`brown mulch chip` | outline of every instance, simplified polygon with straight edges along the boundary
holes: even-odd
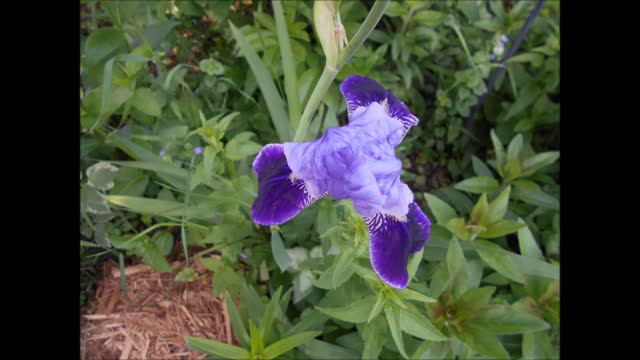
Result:
[[[193,282],[174,282],[175,275],[184,267],[184,262],[173,262],[174,273],[158,273],[144,264],[130,266],[126,267],[127,290],[130,300],[126,299],[121,290],[118,264],[109,261],[104,263],[103,278],[100,282],[95,297],[81,312],[81,359],[204,359],[208,356],[185,347],[185,336],[197,336],[233,344],[238,344],[232,335],[223,295],[213,298],[211,278],[212,274],[198,262],[191,264],[200,276]]]

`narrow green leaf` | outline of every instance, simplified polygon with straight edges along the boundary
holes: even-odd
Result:
[[[485,223],[485,218],[488,212],[489,206],[486,193],[483,193],[472,210],[470,215],[472,224],[481,224]]]
[[[281,285],[274,294],[270,301],[266,307],[261,320],[259,324],[259,330],[261,338],[268,343],[267,337],[273,332],[271,328],[274,320],[276,316],[276,312],[278,309],[282,289]]]
[[[325,314],[337,319],[353,323],[359,323],[367,321],[369,315],[377,300],[377,297],[372,295],[356,301],[344,307],[334,308],[328,308],[316,306],[316,309]]]
[[[478,176],[493,177],[493,173],[491,171],[483,161],[476,157],[477,156],[472,155],[472,164],[474,171],[476,174]]]
[[[514,187],[513,198],[518,199],[530,204],[555,210],[559,210],[559,201],[554,197],[546,193],[534,182],[526,180],[518,180],[513,182]]]
[[[446,228],[458,238],[462,240],[470,240],[473,235],[473,233],[467,226],[464,218],[455,218],[449,220],[446,224]]]
[[[527,225],[510,220],[502,220],[495,223],[491,224],[485,226],[486,230],[479,233],[479,237],[487,239],[495,238],[503,236],[514,232]]]
[[[448,248],[446,261],[447,265],[447,270],[449,275],[450,281],[455,281],[459,278],[463,278],[466,284],[468,274],[467,271],[467,266],[463,251],[456,237],[452,237]]]
[[[363,359],[377,359],[382,349],[387,336],[388,328],[385,320],[381,317],[377,317],[372,321],[371,321],[366,325],[362,335],[364,342],[364,348],[361,357]]]
[[[323,333],[320,331],[307,331],[290,336],[280,340],[276,342],[264,349],[264,357],[269,359],[274,358],[294,348],[304,344]]]
[[[518,239],[520,252],[523,256],[532,257],[537,259],[544,260],[544,257],[532,233],[529,228],[526,226],[518,230]],[[521,218],[518,222],[524,223]]]
[[[354,359],[358,358],[358,353],[352,350],[343,347],[319,340],[313,339],[305,344],[303,347],[305,355],[312,359],[324,360],[329,359]]]
[[[473,177],[466,179],[459,183],[454,186],[456,189],[472,193],[480,194],[484,192],[488,193],[492,193],[499,188],[499,183],[493,177],[487,177],[479,176],[477,177]]]
[[[186,336],[185,338],[187,342],[186,346],[190,348],[207,354],[220,356],[231,359],[248,359],[252,356],[248,351],[242,348],[217,341],[196,337]]]
[[[170,175],[181,178],[186,180],[188,174],[187,170],[180,167],[174,164],[171,164],[164,162],[132,161],[111,161],[111,163],[122,166],[126,167],[135,168],[153,171],[157,173],[162,174]]]
[[[456,302],[456,319],[463,320],[480,308],[488,304],[492,296],[496,289],[494,286],[488,286],[484,287],[471,289],[464,293]]]
[[[399,307],[392,305],[391,303],[387,303],[384,307],[384,310],[391,334],[395,344],[402,356],[406,359],[408,359],[405,349],[401,331]]]
[[[485,334],[477,332],[460,332],[455,335],[471,348],[479,353],[495,359],[511,359],[509,354],[496,336],[491,334]]]
[[[504,276],[519,283],[524,283],[524,278],[518,271],[510,256],[507,252],[497,251],[493,252],[477,246],[476,249],[479,255],[486,264]],[[486,247],[499,247],[498,245],[482,240],[477,240],[474,245],[480,245]]]
[[[415,275],[420,264],[422,263],[423,257],[424,248],[423,247],[420,251],[412,255],[412,257],[407,266],[407,270],[409,275],[409,281],[410,283],[413,279]]]
[[[250,318],[249,323],[250,334],[251,350],[251,354],[255,356],[256,355],[262,355],[264,350],[264,344],[259,331],[254,322]]]
[[[445,224],[451,219],[456,217],[456,213],[454,209],[434,195],[427,193],[423,193],[429,207],[436,218],[437,222],[441,224]]]
[[[383,307],[387,300],[383,293],[378,293],[376,302],[371,311],[367,319],[367,323],[369,323],[377,317],[382,310]]]
[[[436,302],[436,299],[426,296],[416,291],[409,289],[405,289],[400,292],[401,296],[408,300],[413,300],[426,303],[431,303]]]
[[[137,197],[110,195],[102,195],[103,198],[110,203],[124,207],[131,211],[144,214],[148,214],[172,216],[181,215],[184,207],[183,203],[178,202]]]
[[[231,21],[229,21],[232,33],[242,53],[249,65],[264,98],[272,120],[281,142],[290,141],[292,138],[292,132],[288,121],[288,117],[283,100],[280,96],[270,72],[266,66],[259,57],[254,48],[248,42],[240,30],[237,29]]]
[[[536,332],[550,328],[549,324],[528,312],[515,309],[510,305],[488,305],[478,310],[475,314],[465,321],[465,328],[473,332],[485,334],[510,334]]]
[[[555,162],[559,157],[560,153],[556,151],[546,152],[537,154],[527,159],[522,162],[522,172],[523,176],[528,176],[534,174],[537,170],[549,165]]]
[[[520,161],[520,155],[523,145],[523,137],[521,134],[517,134],[512,140],[508,146],[507,150],[506,159],[507,162],[511,161],[518,162]]]
[[[350,249],[341,253],[334,267],[331,279],[332,288],[336,288],[346,280],[348,272],[351,270],[351,266],[350,266],[353,261],[353,249]]]
[[[489,224],[494,223],[502,219],[506,213],[508,207],[508,203],[511,187],[507,186],[489,205],[488,209],[487,218],[487,223]]]
[[[291,128],[296,128],[298,124],[301,114],[300,102],[298,97],[296,67],[295,58],[292,51],[286,21],[282,4],[280,0],[274,0],[272,3],[276,26],[276,32],[281,56],[284,75],[284,84],[287,100],[289,112]]]
[[[151,246],[144,249],[143,257],[144,261],[148,266],[157,271],[162,272],[169,272],[173,271],[171,266],[161,252],[156,246]]]
[[[503,145],[495,133],[495,129],[491,129],[490,135],[493,145],[496,157],[496,166],[498,171],[501,176],[503,176],[503,167],[505,160],[505,151]]]
[[[523,334],[522,345],[522,353],[523,359],[553,359],[553,350],[551,341],[547,332],[539,331],[538,332]]]
[[[421,313],[415,308],[411,307],[407,309],[399,309],[400,321],[400,325],[402,330],[407,333],[422,339],[434,341],[446,341],[450,339],[445,336],[430,322],[426,316]]]

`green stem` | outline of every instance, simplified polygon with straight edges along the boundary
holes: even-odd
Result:
[[[346,47],[340,53],[337,64],[335,69],[325,66],[321,75],[306,105],[297,128],[293,141],[298,142],[303,141],[310,124],[313,115],[317,109],[329,88],[338,73],[345,64],[350,61],[357,50],[364,42],[368,37],[382,17],[386,9],[389,4],[390,0],[377,0],[368,15]]]

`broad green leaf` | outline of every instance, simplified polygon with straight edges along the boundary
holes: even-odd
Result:
[[[290,336],[280,340],[272,344],[264,349],[264,357],[268,359],[275,358],[280,355],[285,353],[290,350],[294,348],[302,345],[308,342],[314,338],[322,334],[322,331],[307,331]]]
[[[499,183],[494,178],[490,177],[482,176],[473,177],[466,179],[459,183],[454,186],[456,189],[472,193],[480,194],[484,192],[488,193],[492,193],[499,188]]]
[[[385,320],[381,317],[377,317],[367,324],[362,334],[365,346],[361,356],[362,359],[377,359],[381,351],[388,332],[388,328]]]
[[[122,249],[128,250],[138,248],[143,246],[143,244],[148,243],[150,240],[149,236],[145,235],[139,236],[141,235],[128,234],[124,235],[111,235],[110,238],[111,243],[117,248]]]
[[[337,319],[353,323],[358,323],[367,321],[369,315],[377,300],[377,296],[367,296],[344,307],[334,308],[328,308],[317,306],[315,308],[325,314]]]
[[[272,229],[271,240],[271,248],[274,259],[279,268],[281,272],[284,272],[288,267],[291,262],[291,259],[288,254],[281,237],[278,231]]]
[[[185,339],[187,341],[186,346],[192,349],[208,354],[220,356],[230,359],[249,359],[252,355],[246,350],[236,346],[208,339],[186,336]]]
[[[472,314],[480,308],[488,304],[496,288],[493,286],[484,287],[471,289],[464,293],[456,302],[456,317],[458,320],[462,320]]]
[[[491,171],[483,161],[476,157],[477,156],[472,155],[472,164],[474,171],[475,172],[477,176],[492,177],[493,177],[493,173]]]
[[[517,134],[512,140],[508,146],[507,150],[506,159],[507,162],[511,161],[518,162],[520,161],[520,154],[522,150],[523,144],[523,137],[521,134]]]
[[[243,282],[243,278],[237,273],[227,266],[224,266],[216,272],[215,271],[212,278],[213,296],[217,296],[224,292],[224,291],[228,289],[231,291],[236,290]]]
[[[329,359],[356,359],[360,356],[358,353],[340,346],[335,345],[330,343],[315,339],[313,339],[306,343],[303,347],[305,355],[312,359],[324,360]]]
[[[510,220],[502,220],[495,223],[489,224],[485,226],[486,230],[479,233],[479,237],[487,239],[495,238],[503,236],[514,232],[527,225]]]
[[[422,339],[434,341],[446,341],[450,339],[445,336],[429,321],[427,317],[411,306],[406,309],[399,309],[400,321],[400,325],[402,330],[407,333]]]
[[[163,39],[172,32],[172,30],[181,23],[176,21],[168,20],[148,25],[143,29],[142,33],[146,41],[154,48],[158,47]]]
[[[249,336],[240,316],[236,307],[232,300],[231,296],[229,294],[225,289],[224,298],[227,306],[227,310],[229,317],[233,330],[241,345],[245,348],[249,348],[251,344]]]
[[[511,187],[507,186],[489,205],[486,223],[489,224],[497,222],[502,219],[506,213],[508,207],[508,203]]]
[[[522,172],[523,176],[528,176],[534,174],[538,170],[555,162],[559,157],[560,153],[556,151],[551,151],[537,154],[527,159],[522,162]]]
[[[197,273],[193,268],[189,267],[186,267],[180,271],[176,276],[174,279],[175,282],[190,282],[195,280],[199,277]]]
[[[264,98],[273,123],[281,142],[290,141],[292,138],[292,133],[284,103],[274,83],[274,79],[266,66],[260,58],[253,47],[249,43],[241,31],[237,29],[231,21],[229,21],[230,27],[237,44],[248,63]]]
[[[454,209],[434,195],[427,193],[423,193],[429,207],[436,218],[437,222],[441,224],[445,224],[451,219],[456,217],[456,213]]]
[[[535,316],[527,312],[516,309],[509,305],[489,305],[480,309],[472,316],[465,321],[464,327],[472,332],[486,334],[510,334],[534,332],[544,330],[549,328],[549,324]]]
[[[418,12],[413,16],[415,22],[425,25],[429,27],[436,27],[442,25],[447,19],[447,14],[442,12],[430,10],[423,10]]]
[[[173,240],[174,242],[173,236],[170,232],[166,231],[162,231],[155,233],[152,239],[160,251],[163,256],[168,256],[173,248]]]
[[[457,237],[462,240],[470,240],[473,235],[473,233],[467,226],[464,218],[455,218],[449,220],[446,224],[446,228]]]
[[[232,160],[241,160],[245,158],[256,154],[262,149],[261,145],[249,140],[252,137],[256,135],[250,132],[241,132],[235,136],[226,144],[225,149],[225,153],[228,158]]]
[[[554,197],[546,193],[534,182],[526,180],[517,180],[513,182],[514,187],[513,198],[518,199],[530,204],[555,210],[559,210],[559,201]]]
[[[491,129],[490,136],[493,144],[494,150],[496,157],[496,167],[500,175],[503,176],[503,167],[505,160],[505,151],[503,145],[495,133],[495,129]]]
[[[408,357],[405,350],[404,343],[402,336],[400,320],[400,308],[388,302],[384,307],[385,316],[387,320],[390,331],[395,344],[401,354],[404,358],[408,359]]]
[[[353,261],[353,249],[348,249],[340,254],[335,263],[332,274],[331,279],[332,288],[336,288],[347,280],[350,275],[350,272],[352,269],[351,265]]]
[[[120,170],[114,179],[114,185],[109,194],[115,195],[139,197],[142,197],[149,182],[149,176],[145,175],[143,172],[136,169],[128,168],[121,168]]]
[[[132,106],[142,112],[149,115],[157,117],[161,115],[161,107],[153,91],[149,88],[138,88],[133,95],[131,102]]]
[[[99,190],[104,191],[110,190],[114,185],[114,179],[118,172],[118,168],[114,166],[107,162],[100,161],[94,164],[87,169],[86,172],[88,180],[88,184]]]
[[[173,271],[171,266],[163,255],[160,249],[156,246],[151,246],[144,249],[143,257],[144,261],[148,266],[157,271],[162,272],[169,272]]]
[[[538,332],[523,334],[522,343],[522,355],[523,359],[553,359],[553,347],[548,332],[538,331]]]
[[[483,240],[477,240],[475,243],[478,254],[487,265],[497,271],[504,276],[509,278],[519,283],[524,283],[524,278],[517,269],[510,255],[504,251],[491,251],[485,250],[485,247],[493,247],[499,249],[501,248],[497,245]]]
[[[510,359],[510,355],[495,335],[476,332],[470,332],[466,331],[456,333],[457,337],[474,350],[481,354],[488,356],[495,359]]]

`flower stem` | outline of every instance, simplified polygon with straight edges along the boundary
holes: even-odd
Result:
[[[337,65],[335,69],[328,66],[325,66],[321,75],[304,109],[293,140],[295,142],[302,142],[308,129],[313,115],[317,109],[333,81],[338,73],[345,64],[350,61],[356,51],[364,42],[368,37],[382,17],[386,9],[389,4],[390,0],[377,0],[368,15],[346,47],[342,50],[338,58]]]

